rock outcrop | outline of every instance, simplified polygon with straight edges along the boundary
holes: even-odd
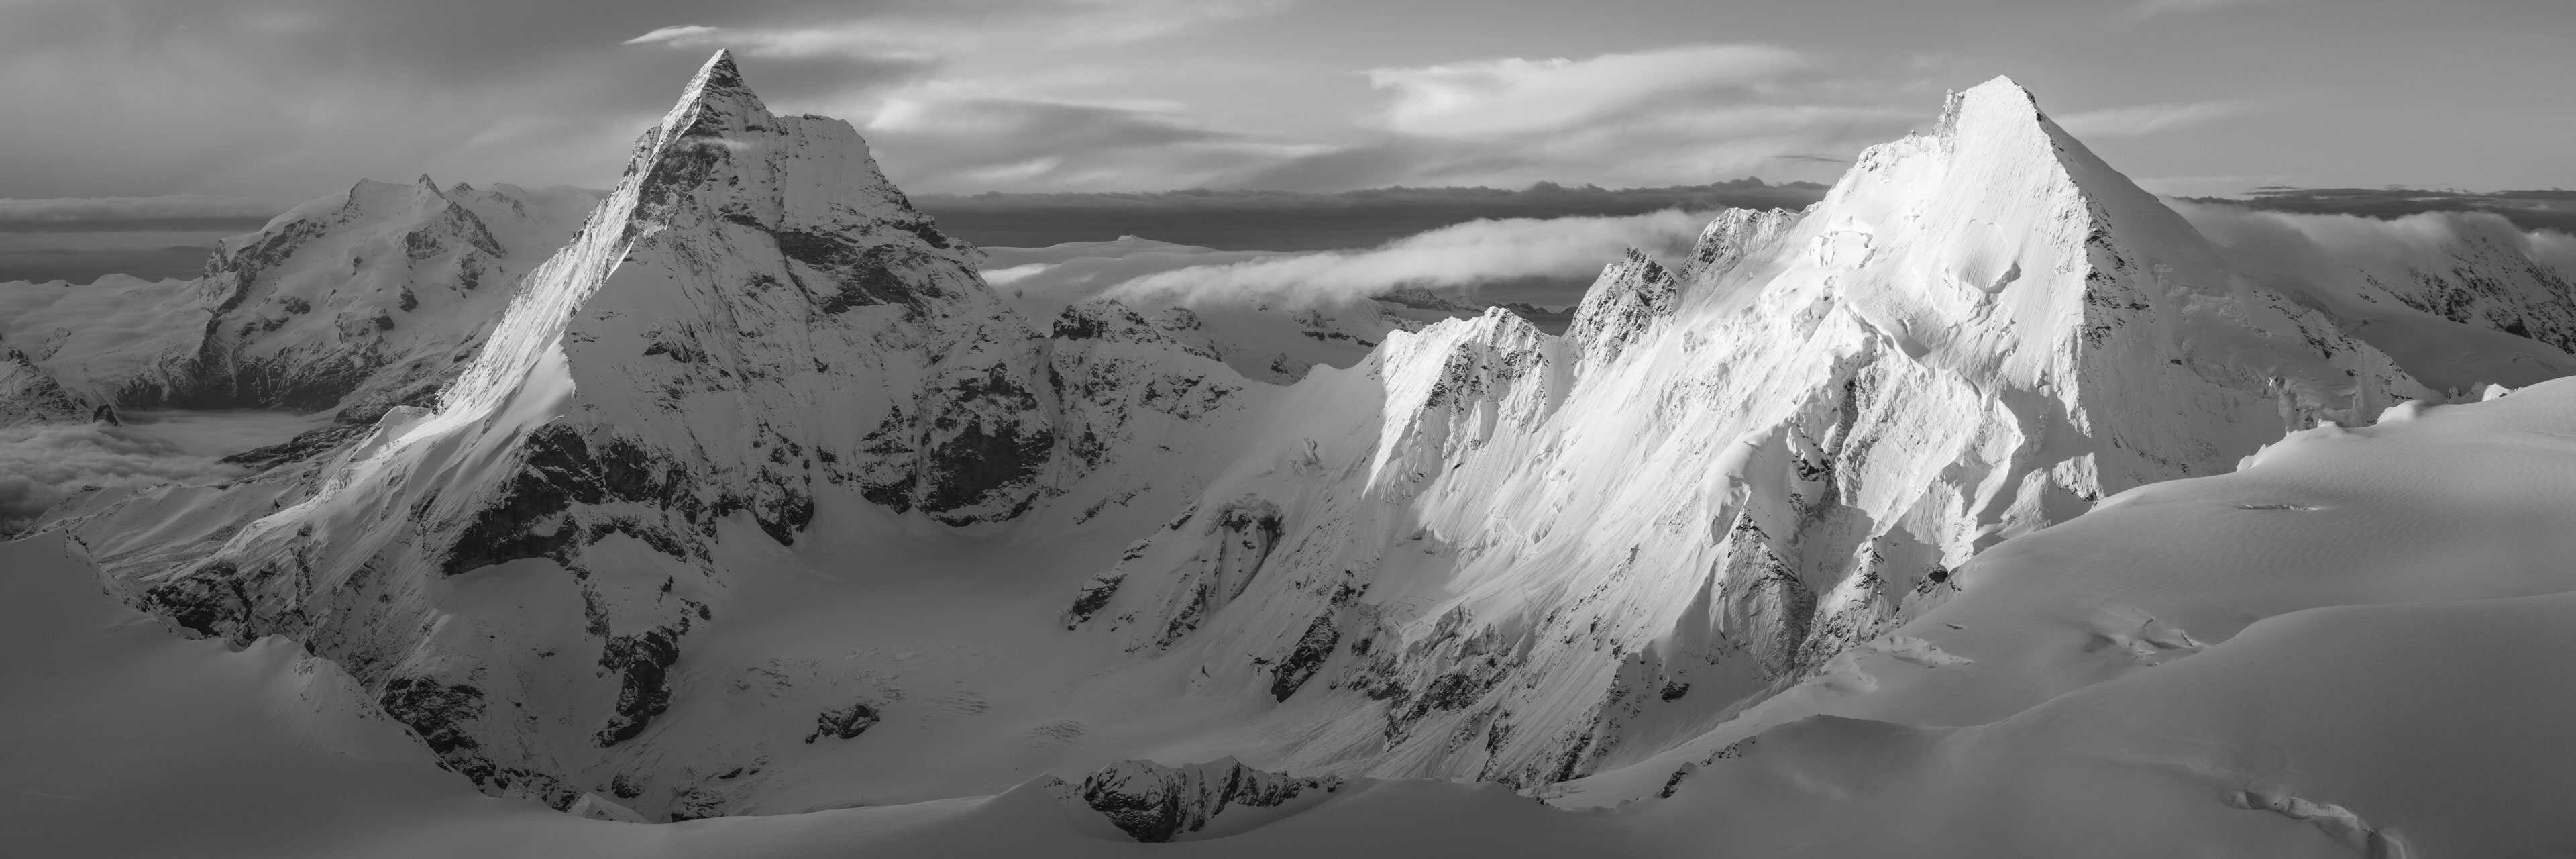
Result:
[[[1127,761],[1101,769],[1085,777],[1074,791],[1082,802],[1139,842],[1154,843],[1186,840],[1230,810],[1275,808],[1302,799],[1317,799],[1340,788],[1341,780],[1333,777],[1299,778],[1246,767],[1230,757],[1211,762],[1169,767],[1149,761]]]

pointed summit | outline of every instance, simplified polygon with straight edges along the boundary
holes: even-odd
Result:
[[[739,70],[729,49],[719,49],[708,60],[694,78],[691,85],[692,90],[711,85],[738,88],[743,86]]]
[[[1952,150],[1961,166],[1989,167],[2008,172],[2032,169],[2040,177],[2063,182],[2064,189],[2104,210],[2104,215],[2130,233],[2142,231],[2190,245],[2200,245],[2197,234],[2155,199],[2048,117],[2033,94],[2008,76],[2000,76],[1949,96],[1934,135]],[[2198,249],[2185,249],[2184,253],[2198,254]]]
[[[1997,119],[2013,122],[2026,120],[2034,123],[2048,119],[2038,106],[2035,96],[2008,76],[2000,75],[1966,90],[1955,90],[1947,92],[1941,115],[1936,127],[1936,134],[1947,137],[1955,134],[1959,121],[1971,100],[1977,102],[1982,119]]]
[[[659,126],[666,141],[678,137],[723,136],[765,124],[769,118],[765,105],[746,85],[729,50],[718,50],[694,75],[678,100]]]

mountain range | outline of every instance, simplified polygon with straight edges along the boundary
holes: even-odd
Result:
[[[301,678],[242,690],[322,726],[276,755],[405,760],[399,791],[442,800],[348,808],[349,819],[444,821],[485,836],[334,836],[274,852],[443,853],[483,837],[507,852],[1086,854],[1175,839],[1251,856],[1417,849],[1656,856],[1723,845],[1747,855],[2402,855],[2529,848],[2497,820],[2573,788],[2544,727],[2576,710],[2541,659],[2565,636],[2568,491],[2576,316],[2568,278],[2507,225],[2359,259],[2218,242],[2094,155],[2007,78],[1950,95],[1929,130],[1870,149],[1811,207],[1717,212],[1687,256],[1611,258],[1564,323],[1422,293],[1337,302],[1182,300],[1116,291],[1116,259],[1165,251],[1141,240],[1005,260],[1058,274],[996,290],[985,253],[949,236],[886,179],[849,123],[771,113],[722,52],[694,77],[607,194],[364,182],[225,243],[201,278],[0,289],[0,426],[120,420],[169,409],[290,409],[320,416],[294,437],[232,455],[235,478],[79,492],[0,547],[25,568],[94,576],[108,596],[65,617],[159,619],[192,649],[94,646],[132,666],[244,664]],[[64,848],[114,845],[74,817],[31,826]],[[303,799],[256,826],[269,838],[346,800]],[[31,772],[92,766],[68,752],[28,758]],[[392,779],[310,765],[316,785]],[[2510,766],[2516,778],[2458,776],[2444,766]],[[92,597],[20,582],[28,600]]]

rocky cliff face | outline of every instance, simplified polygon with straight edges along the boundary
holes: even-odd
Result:
[[[1341,780],[1332,777],[1298,778],[1246,767],[1229,757],[1211,762],[1171,767],[1148,761],[1127,761],[1101,769],[1085,777],[1079,785],[1065,785],[1063,791],[1137,841],[1153,843],[1192,839],[1232,808],[1237,818],[1247,817],[1254,809],[1273,809],[1301,800],[1316,801],[1340,788]]]

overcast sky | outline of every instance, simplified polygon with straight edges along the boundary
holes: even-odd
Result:
[[[2566,161],[2576,134],[2576,4],[2566,0],[2153,0],[1937,2],[1906,0],[1401,0],[807,0],[568,2],[521,0],[0,0],[0,199],[152,197],[155,217],[320,196],[361,177],[607,185],[636,134],[658,116],[709,51],[729,46],[773,109],[848,117],[873,143],[892,178],[912,191],[1155,189],[1200,186],[1330,190],[1398,184],[1691,184],[1739,176],[1830,181],[1859,148],[1929,124],[1942,92],[2008,73],[2117,166],[2157,190],[2209,194],[2260,185],[2406,184],[2490,188],[2576,185]]]

